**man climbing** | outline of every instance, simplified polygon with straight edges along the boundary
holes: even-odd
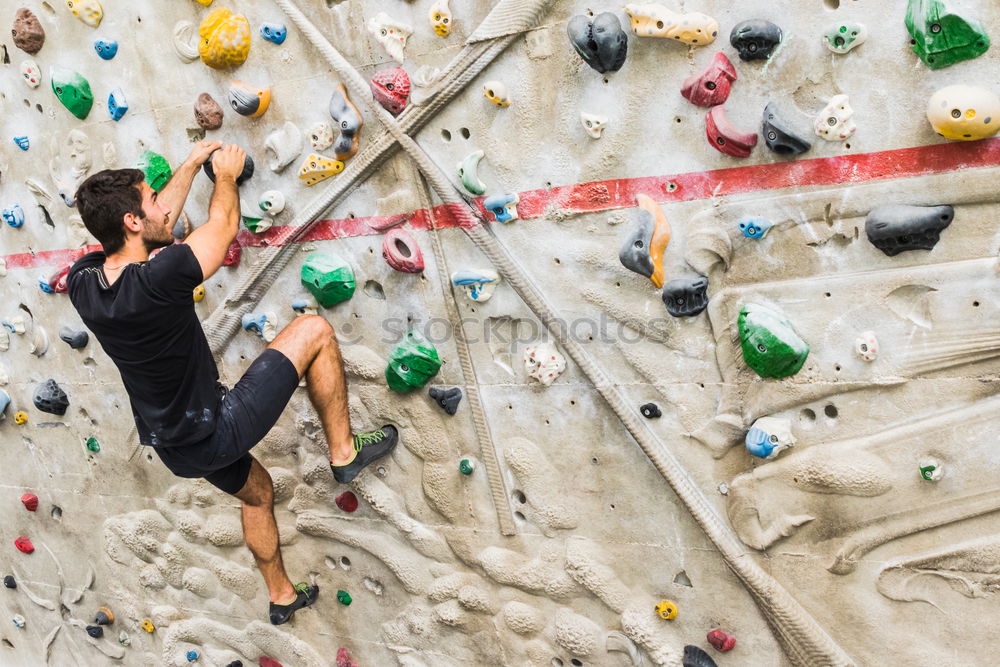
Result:
[[[244,166],[245,152],[236,146],[204,141],[197,144],[166,186],[157,194],[136,169],[105,170],[87,178],[75,195],[85,226],[104,249],[84,255],[70,270],[66,284],[73,305],[118,368],[130,402],[141,445],[151,446],[169,470],[179,477],[201,478],[241,500],[244,536],[269,590],[271,623],[284,624],[295,611],[316,601],[318,585],[292,584],[283,566],[273,509],[273,484],[267,471],[249,452],[276,423],[303,375],[311,401],[320,417],[329,447],[331,467],[336,482],[348,483],[367,465],[391,452],[399,437],[394,425],[352,436],[341,355],[331,326],[322,316],[299,316],[274,339],[230,391],[218,382],[218,370],[194,308],[193,290],[218,271],[238,230],[240,214],[237,178]],[[206,221],[180,244],[175,244],[170,230],[183,207],[197,170],[210,159],[216,179]]]

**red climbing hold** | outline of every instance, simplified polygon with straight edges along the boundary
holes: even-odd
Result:
[[[382,251],[383,258],[395,270],[408,273],[421,273],[424,269],[424,260],[419,246],[411,234],[400,228],[395,228],[388,231],[383,238]]]
[[[335,501],[338,507],[343,511],[350,513],[356,511],[358,507],[358,500],[355,494],[350,491],[346,491],[335,498]]]
[[[48,285],[55,293],[67,293],[67,278],[70,267],[69,263],[56,272],[49,278]]]
[[[21,536],[15,539],[15,545],[17,549],[24,553],[30,554],[34,551],[34,547],[32,543],[29,538]]]
[[[227,250],[223,264],[226,266],[239,266],[241,258],[241,247],[235,240]]]
[[[682,95],[692,103],[702,107],[710,107],[722,104],[728,99],[732,83],[738,78],[733,64],[722,51],[715,54],[712,62],[706,70],[695,74],[684,80],[681,91]]]
[[[756,145],[758,138],[755,132],[742,132],[731,123],[726,114],[723,106],[719,105],[711,108],[706,117],[706,135],[710,145],[721,152],[734,157],[747,157],[751,154],[752,148]]]
[[[719,629],[711,630],[707,635],[707,641],[716,649],[721,652],[727,652],[733,649],[736,643],[736,638],[728,633]]]
[[[26,493],[21,496],[21,501],[24,505],[27,510],[33,512],[37,510],[39,502],[37,495],[30,493]]]
[[[346,648],[341,647],[338,650],[336,658],[336,667],[358,667],[358,664],[351,659]]]
[[[282,663],[272,658],[264,656],[259,656],[259,667],[283,667]]]

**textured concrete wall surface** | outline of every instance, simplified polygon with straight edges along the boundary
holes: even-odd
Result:
[[[25,224],[0,228],[0,388],[11,398],[0,422],[0,571],[18,585],[0,589],[0,665],[184,665],[193,649],[199,664],[333,665],[341,647],[360,665],[708,665],[746,665],[989,665],[996,648],[982,637],[999,617],[998,581],[1000,299],[998,293],[1000,138],[951,143],[934,132],[924,113],[933,92],[955,83],[1000,91],[998,50],[935,70],[915,55],[904,21],[905,0],[812,0],[803,3],[672,0],[669,8],[632,10],[698,26],[697,11],[717,20],[717,39],[705,46],[633,34],[623,5],[572,0],[452,0],[450,35],[434,34],[430,0],[105,0],[99,27],[77,18],[98,1],[0,0],[0,25],[12,26],[19,7],[30,8],[46,32],[44,46],[31,56],[0,31],[0,209],[20,204]],[[74,350],[58,334],[84,328],[66,295],[39,287],[95,244],[70,202],[81,179],[104,168],[130,167],[149,149],[178,166],[201,138],[242,145],[256,161],[256,173],[239,191],[247,213],[272,189],[288,201],[265,232],[239,231],[240,260],[209,279],[197,309],[228,387],[238,380],[266,343],[238,326],[244,313],[270,313],[279,330],[297,317],[291,302],[309,297],[299,273],[310,252],[334,252],[351,264],[358,284],[353,298],[319,311],[336,329],[345,359],[354,429],[397,423],[402,442],[393,454],[346,486],[333,482],[319,419],[301,387],[255,453],[273,477],[282,548],[291,579],[319,583],[319,601],[282,627],[267,623],[268,594],[241,535],[239,502],[201,480],[176,479],[137,438],[120,374],[95,339]],[[786,378],[762,378],[743,360],[739,318],[748,303],[774,311],[809,348],[802,369]],[[328,101],[340,82],[364,116],[359,152],[334,176],[308,188],[296,174],[309,152],[314,125],[334,122]],[[667,313],[660,288],[619,261],[658,212],[671,230],[661,263],[663,280],[706,278],[708,307],[690,318]],[[719,51],[730,57],[737,75],[724,109],[735,132],[756,135],[749,158],[726,156],[705,137],[708,112],[681,96],[682,81],[707,69]],[[885,254],[869,240],[865,222],[874,208],[891,204],[955,207],[933,248]],[[220,5],[248,17],[250,57],[236,68],[213,70],[197,58],[198,25]],[[628,37],[621,69],[600,73],[585,63],[566,36],[572,17],[614,13]],[[444,365],[425,388],[402,394],[386,387],[387,356],[410,328],[433,342]],[[769,58],[743,62],[729,40],[734,26],[748,19],[772,20],[784,34]],[[394,120],[364,94],[374,73],[402,65],[412,82],[409,106]],[[477,150],[485,196],[517,193],[518,218],[503,224],[463,187],[455,168]],[[51,89],[53,67],[74,70],[87,79],[95,102],[85,120],[73,116]],[[412,233],[426,263],[421,274],[396,271],[382,257],[383,236],[392,228]],[[760,127],[767,103],[812,148],[794,158],[769,151]],[[822,139],[812,127],[836,95],[847,95],[857,131],[843,140]],[[228,102],[232,80],[271,89],[270,107],[258,118],[240,116]],[[366,26],[382,12],[413,29],[398,63]],[[565,371],[547,385],[528,375],[524,350],[540,343],[566,359]],[[502,276],[490,300],[472,301],[450,276],[460,270],[496,271]],[[198,175],[177,231],[204,224],[212,183]],[[755,423],[793,447],[768,460],[750,455],[743,440]],[[845,54],[831,52],[821,37],[831,26],[866,25],[868,40]],[[62,417],[38,410],[32,394],[50,378],[66,392],[70,406]],[[951,9],[997,32],[1000,6],[969,0]],[[207,92],[225,109],[221,129],[200,128],[192,107]],[[449,416],[428,396],[428,387],[463,389],[457,412]],[[116,614],[100,639],[85,632],[102,605]],[[874,361],[857,354],[855,339],[870,331],[879,343]],[[732,651],[717,651],[706,639],[717,628],[737,638]],[[112,120],[106,100],[118,88],[128,101],[124,118]],[[762,239],[740,231],[750,215],[773,223]],[[264,22],[288,26],[282,45],[261,38]],[[484,98],[485,83],[505,86],[509,107]],[[580,113],[607,119],[600,138],[590,137]],[[360,500],[356,512],[345,512],[334,500],[348,490]],[[119,45],[112,60],[101,58],[93,43],[103,39]],[[42,82],[33,89],[21,72],[30,58]],[[670,621],[655,610],[666,599],[679,611]],[[651,402],[663,415],[648,419],[639,408]],[[28,512],[21,495],[37,494],[38,508]],[[14,547],[20,536],[32,540],[30,555]]]

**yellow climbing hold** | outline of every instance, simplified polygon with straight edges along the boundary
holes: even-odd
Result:
[[[95,28],[99,26],[103,18],[103,8],[98,0],[66,0],[66,3],[72,14],[88,25]]]
[[[344,168],[344,164],[342,161],[329,158],[315,154],[309,154],[300,168],[298,175],[300,179],[304,182],[306,186],[312,186],[341,172]]]
[[[213,0],[196,0],[196,1],[205,6],[209,6],[212,4]]]
[[[198,302],[202,301],[205,295],[205,288],[203,284],[194,288],[193,293],[193,298],[194,302]]]
[[[28,415],[24,412],[19,411],[14,414],[13,418],[15,424],[20,425],[27,423],[28,419]]]
[[[656,605],[655,609],[660,617],[666,620],[671,620],[677,617],[678,611],[677,606],[673,601],[665,599]]]
[[[141,628],[148,633],[154,633],[155,627],[152,621],[148,619],[144,619],[140,624]]]
[[[227,8],[217,8],[209,13],[200,24],[198,50],[201,60],[207,65],[216,69],[224,69],[241,65],[247,59],[250,47],[251,37],[250,25],[246,17],[241,14],[234,14]]]

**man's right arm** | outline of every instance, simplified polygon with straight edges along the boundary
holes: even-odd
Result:
[[[235,238],[238,231],[240,218],[240,206],[238,189],[236,179],[244,167],[245,152],[236,145],[227,145],[212,156],[212,166],[215,176],[215,185],[209,208],[208,221],[192,232],[185,240],[197,259],[202,269],[204,280],[212,276],[223,264],[228,249]]]

